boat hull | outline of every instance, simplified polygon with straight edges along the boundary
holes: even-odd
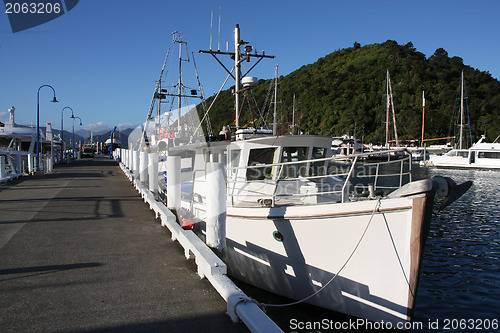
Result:
[[[432,208],[432,199],[426,194],[416,198],[406,198],[375,200],[339,205],[335,204],[305,207],[292,207],[262,208],[260,214],[253,209],[253,216],[249,216],[244,208],[228,207],[226,260],[229,276],[263,289],[296,300],[307,298],[305,302],[328,309],[375,321],[404,322],[411,320],[418,280],[418,273],[429,222],[429,212]],[[306,217],[308,209],[312,213]]]

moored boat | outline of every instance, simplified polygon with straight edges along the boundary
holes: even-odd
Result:
[[[176,174],[174,168],[165,168],[167,185],[181,183],[180,207],[174,207],[180,221],[194,221],[193,230],[202,238],[206,238],[211,225],[207,221],[218,220],[223,227],[224,240],[213,247],[221,251],[230,276],[255,286],[300,302],[304,302],[370,320],[397,323],[411,320],[417,291],[420,266],[436,194],[443,194],[446,205],[471,186],[470,182],[457,186],[452,180],[439,177],[412,182],[410,157],[403,148],[397,151],[405,157],[373,163],[359,163],[369,156],[385,156],[391,152],[387,150],[354,154],[347,165],[345,156],[332,156],[332,137],[311,135],[279,136],[273,131],[257,136],[242,132],[232,141],[226,136],[204,142],[180,141],[182,125],[180,114],[176,124],[164,130],[171,137],[149,149],[164,152],[159,164],[171,161],[181,175]],[[240,30],[238,24],[235,29],[235,52],[201,51],[213,55],[230,55],[234,60],[236,127],[239,127],[240,95],[247,90],[241,86],[242,76],[240,70],[242,61],[261,56],[250,52],[252,48],[240,39]],[[218,203],[227,208],[219,212],[211,200],[223,192],[223,197]],[[220,187],[211,187],[214,176],[220,180]],[[239,50],[245,44],[245,53]]]
[[[470,149],[453,149],[442,155],[434,155],[430,156],[428,163],[429,166],[448,168],[487,169],[491,169],[500,170],[500,142],[486,143],[484,134],[479,141],[474,144]]]

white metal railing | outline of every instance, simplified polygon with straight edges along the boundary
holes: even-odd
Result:
[[[411,181],[411,154],[405,148],[397,151],[406,155],[400,159],[375,162],[370,162],[371,157],[384,156],[395,152],[391,149],[377,152],[364,153],[348,156],[337,156],[326,158],[258,165],[254,165],[239,167],[228,167],[227,172],[228,179],[227,186],[227,192],[232,204],[240,202],[258,201],[253,199],[270,200],[271,207],[275,205],[279,199],[285,197],[297,199],[318,195],[324,198],[333,195],[340,195],[340,202],[347,202],[350,188],[359,188],[359,184],[351,186],[354,179],[361,181],[363,186],[373,185],[374,190],[381,190],[385,191],[394,190]],[[325,190],[320,186],[317,192],[308,193],[299,191],[301,184],[328,184],[334,178],[334,190]],[[280,183],[297,181],[296,191],[288,193],[279,193]],[[330,164],[346,162],[352,163],[348,167],[346,172],[328,172]],[[261,179],[247,179],[247,173],[249,169],[261,170]],[[283,176],[283,171],[289,166],[298,166],[294,171],[299,176],[293,177]],[[326,166],[327,170],[320,175],[308,175],[316,168],[323,171]],[[271,169],[271,176],[266,179],[264,172]],[[383,181],[389,178],[397,179],[390,181]],[[246,200],[237,200],[242,196]],[[319,166],[323,162],[328,165]],[[405,164],[409,165],[405,171]],[[261,188],[257,189],[260,184]]]

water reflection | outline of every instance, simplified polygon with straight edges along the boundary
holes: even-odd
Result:
[[[500,209],[499,204],[500,172],[472,170],[440,170],[419,168],[415,170],[416,179],[439,175],[453,178],[458,183],[471,180],[475,183],[468,192],[444,211],[434,213],[433,220],[424,255],[422,271],[416,305],[414,320],[426,323],[438,319],[441,324],[445,324],[445,319],[498,319],[500,304],[500,276],[499,272],[500,262]]]

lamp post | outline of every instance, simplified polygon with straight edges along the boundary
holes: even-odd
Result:
[[[54,96],[52,101],[50,102],[55,102],[53,103],[60,102],[56,99],[55,90],[52,86],[48,85],[43,85],[39,87],[37,94],[37,126],[36,130],[37,134],[36,155],[36,157],[35,170],[38,171],[39,163],[39,137],[40,139],[39,130],[39,95],[41,88],[46,87],[48,87],[52,89]]]
[[[61,161],[63,161],[64,157],[64,147],[63,132],[64,134],[63,125],[63,112],[66,108],[67,109],[71,110],[72,114],[72,119],[74,116],[74,112],[72,108],[67,106],[63,108],[61,112]]]
[[[72,115],[73,122],[72,137],[72,155],[74,159],[75,157],[75,147],[74,130],[74,119],[78,118],[80,121],[80,126],[82,126],[82,121],[80,117]]]

